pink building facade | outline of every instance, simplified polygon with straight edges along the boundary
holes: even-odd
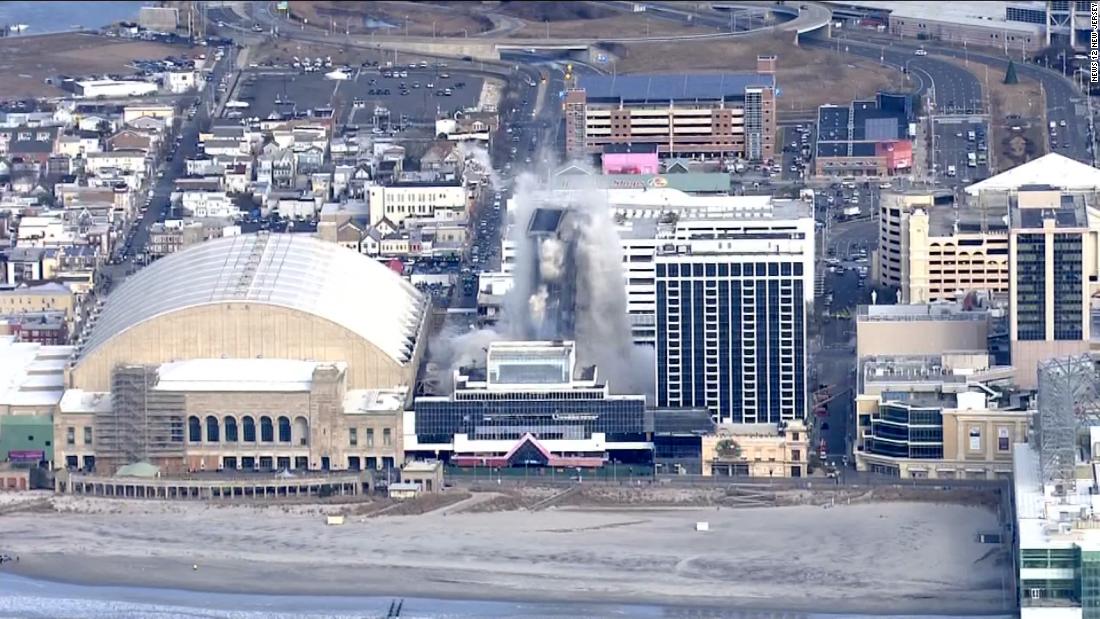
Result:
[[[602,174],[659,174],[658,154],[654,148],[653,152],[606,152],[602,154]]]

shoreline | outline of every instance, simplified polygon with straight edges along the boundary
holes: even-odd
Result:
[[[451,602],[468,602],[597,606],[640,606],[681,611],[722,609],[746,613],[812,613],[824,615],[876,615],[934,617],[1004,617],[1006,612],[949,603],[932,598],[887,601],[880,603],[848,601],[844,599],[812,600],[708,596],[617,595],[611,592],[555,590],[551,587],[518,591],[478,582],[477,573],[457,573],[448,578],[434,577],[429,569],[373,566],[357,572],[355,564],[284,563],[259,569],[247,561],[203,561],[195,571],[190,560],[124,556],[100,557],[51,553],[21,558],[19,563],[5,564],[0,571],[36,581],[105,589],[124,588],[197,594],[207,594],[348,598],[412,598]]]

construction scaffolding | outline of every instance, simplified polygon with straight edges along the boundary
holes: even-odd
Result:
[[[112,470],[130,463],[146,461],[156,464],[169,472],[182,466],[184,455],[185,408],[184,394],[160,392],[154,389],[158,381],[157,367],[140,365],[117,366],[112,374],[112,405],[109,411],[97,412],[95,419],[97,435],[97,460],[104,463],[106,470]]]
[[[1071,493],[1075,492],[1075,470],[1079,428],[1100,424],[1100,386],[1095,365],[1089,356],[1084,356],[1050,359],[1040,363],[1038,369],[1038,411],[1035,422],[1039,448],[1041,472],[1044,484],[1052,484],[1059,493]]]

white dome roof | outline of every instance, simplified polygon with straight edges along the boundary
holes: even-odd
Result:
[[[159,260],[130,277],[108,297],[80,353],[85,356],[120,333],[150,319],[189,308],[230,302],[267,304],[302,311],[339,324],[367,340],[401,365],[409,361],[426,306],[426,298],[413,286],[381,263],[341,246],[302,235],[261,233],[235,236],[204,242]]]

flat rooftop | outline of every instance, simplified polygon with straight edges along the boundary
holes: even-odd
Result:
[[[961,202],[951,204],[943,204],[930,207],[923,207],[929,214],[929,236],[940,237],[952,236],[957,233],[962,234],[993,233],[1007,235],[1009,230],[1009,211],[1006,204],[1000,205],[987,203]]]
[[[988,320],[990,314],[984,310],[964,310],[961,305],[953,303],[936,303],[932,304],[861,305],[857,310],[857,321],[899,321]]]
[[[588,100],[601,99],[640,103],[672,100],[676,101],[717,100],[743,97],[747,88],[776,86],[774,76],[747,72],[732,73],[664,74],[618,75],[611,76],[582,74],[578,76],[578,86],[584,89]]]
[[[1006,14],[1008,5],[1021,6],[1019,2],[989,1],[962,3],[952,2],[934,2],[926,3],[903,1],[873,0],[843,0],[828,3],[836,6],[853,7],[889,11],[890,18],[930,21],[959,25],[984,27],[1000,31],[1005,30],[1038,34],[1041,30],[1041,25],[1007,21]]]

